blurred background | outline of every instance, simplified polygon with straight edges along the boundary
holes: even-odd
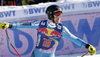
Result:
[[[96,1],[94,0],[1,0],[0,2],[0,6],[16,6],[27,5],[31,5],[41,3],[54,2],[76,2],[89,1]]]

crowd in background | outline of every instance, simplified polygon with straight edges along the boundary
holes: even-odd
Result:
[[[29,5],[41,3],[52,2],[57,2],[59,0],[1,0],[0,2],[0,6],[17,6],[25,5]],[[2,5],[2,4],[3,4],[4,5]]]

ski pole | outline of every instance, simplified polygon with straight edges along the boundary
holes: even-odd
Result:
[[[90,52],[86,52],[85,54],[80,57],[83,57],[89,53]]]
[[[20,57],[21,57],[17,50],[15,49],[10,40],[6,30],[5,31],[6,35],[10,44],[15,51],[18,55]]]

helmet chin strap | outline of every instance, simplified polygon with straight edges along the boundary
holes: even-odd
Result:
[[[52,20],[53,24],[54,22],[57,27],[57,23],[55,23],[54,18],[48,20]]]
[[[52,19],[53,23],[55,23],[54,19]]]
[[[57,22],[56,24],[54,20],[55,19],[53,19],[52,18],[53,24],[54,22],[57,27]]]

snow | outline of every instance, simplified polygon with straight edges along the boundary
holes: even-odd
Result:
[[[79,54],[75,54],[63,55],[55,56],[58,57],[80,57],[84,54],[86,53],[77,53]],[[83,57],[100,57],[100,51],[97,51],[95,55],[90,55],[88,54]]]

